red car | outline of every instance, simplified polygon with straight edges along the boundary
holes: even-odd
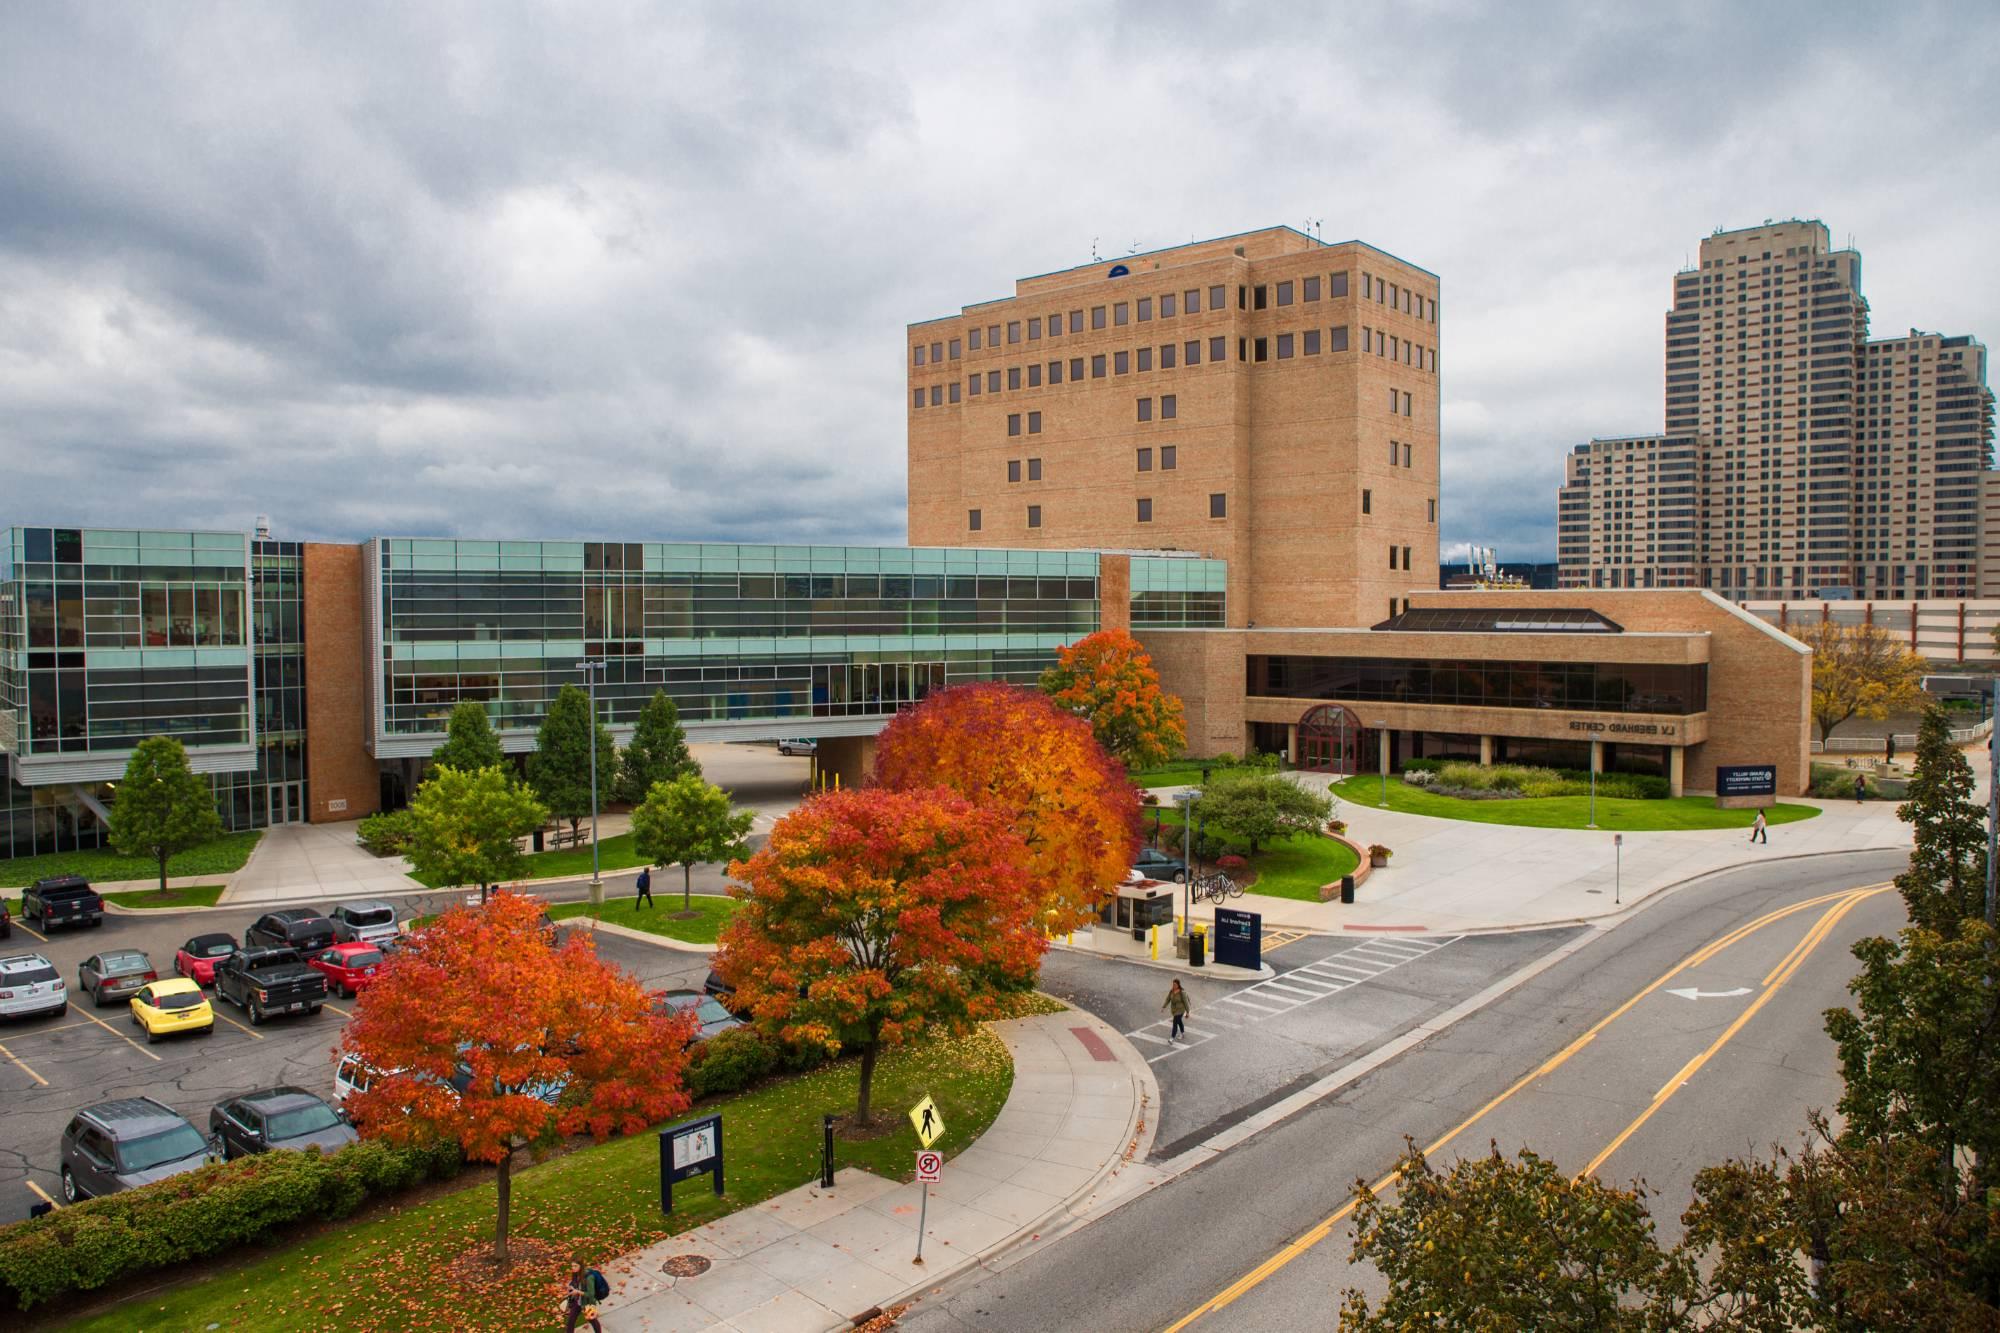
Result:
[[[238,946],[231,935],[220,933],[195,936],[185,942],[176,952],[174,963],[175,974],[194,980],[200,986],[206,987],[214,985],[214,973],[216,965],[234,953]]]
[[[352,996],[371,984],[384,960],[381,950],[374,945],[360,942],[347,942],[333,945],[310,958],[307,964],[326,975],[330,989],[343,997]]]

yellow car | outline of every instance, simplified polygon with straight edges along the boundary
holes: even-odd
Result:
[[[174,977],[150,982],[139,990],[130,1001],[132,1022],[144,1030],[149,1045],[164,1036],[185,1031],[213,1032],[216,1021],[210,1003],[198,983],[189,978]]]

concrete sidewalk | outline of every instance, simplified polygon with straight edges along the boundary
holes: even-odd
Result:
[[[899,1302],[1032,1237],[1144,1160],[1151,1144],[1158,1103],[1157,1085],[1142,1057],[1114,1028],[1079,1010],[996,1024],[1014,1059],[1014,1083],[996,1122],[973,1145],[945,1163],[941,1183],[930,1187],[922,1266],[914,1264],[920,1189],[849,1167],[838,1172],[832,1191],[812,1183],[600,1266],[614,1287],[601,1309],[606,1330],[657,1333],[817,1333],[850,1327],[858,1315]],[[670,1277],[661,1267],[668,1259],[691,1254],[711,1261],[708,1270],[693,1277]]]
[[[1768,844],[1750,844],[1747,829],[1624,833],[1621,848],[1611,832],[1515,827],[1401,813],[1342,798],[1336,816],[1348,822],[1348,837],[1364,847],[1378,843],[1393,849],[1393,859],[1359,885],[1356,904],[1312,903],[1248,893],[1230,907],[1262,913],[1264,924],[1320,931],[1459,933],[1544,926],[1614,915],[1664,888],[1711,872],[1778,858],[1860,850],[1908,848],[1911,829],[1896,818],[1896,801],[1862,803],[1793,798],[1787,802],[1816,806],[1822,813],[1804,821],[1770,827]],[[1324,788],[1330,780],[1325,774],[1294,774],[1296,780]],[[1213,919],[1213,906],[1196,904],[1195,920]],[[1974,772],[1984,779],[1984,758],[1977,758]]]
[[[321,824],[293,824],[273,826],[265,834],[242,869],[230,877],[221,905],[238,906],[303,899],[356,900],[423,891],[424,887],[407,875],[407,863],[401,858],[378,858],[356,843],[356,822]]]

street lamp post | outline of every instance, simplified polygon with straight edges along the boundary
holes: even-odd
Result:
[[[1378,721],[1373,724],[1378,731],[1379,749],[1380,795],[1379,806],[1385,809],[1388,805],[1387,796],[1387,779],[1389,768],[1389,743],[1388,722]]]
[[[600,660],[586,660],[577,663],[577,667],[585,673],[589,699],[590,725],[588,736],[590,767],[592,844],[593,871],[590,886],[590,899],[594,907],[601,907],[603,896],[601,877],[598,818],[599,798],[595,736],[598,719],[595,701],[595,679],[605,664]]]
[[[1191,933],[1192,879],[1191,843],[1194,805],[1201,795],[1200,789],[1185,789],[1175,794],[1173,799],[1183,807],[1184,848],[1182,881],[1183,885],[1184,907],[1182,917],[1184,933]]]
[[[1602,728],[1592,728],[1589,733],[1591,739],[1590,762],[1590,791],[1588,828],[1594,829],[1598,827],[1595,821],[1595,794],[1597,782],[1597,774],[1600,762]]]
[[[1615,872],[1614,887],[1614,906],[1622,905],[1622,833],[1614,833]]]

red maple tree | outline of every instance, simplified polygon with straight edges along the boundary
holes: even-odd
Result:
[[[575,930],[559,944],[542,922],[543,903],[528,895],[500,892],[478,908],[456,908],[409,938],[358,1001],[339,1048],[360,1058],[373,1074],[368,1089],[351,1096],[347,1105],[366,1134],[401,1143],[455,1141],[470,1159],[498,1165],[494,1259],[507,1262],[513,1160],[522,1148],[545,1152],[564,1137],[585,1132],[600,1142],[614,1134],[636,1134],[691,1104],[681,1087],[686,1045],[698,1028],[693,1015],[656,1015],[652,998],[635,978],[597,956],[589,933]]]
[[[1106,754],[1083,719],[1065,712],[1037,690],[997,683],[981,683],[940,690],[886,725],[878,739],[875,774],[879,785],[902,789],[944,786],[983,808],[999,811],[1025,844],[1027,873],[1042,895],[1041,925],[1058,934],[1095,919],[1099,906],[1129,872],[1139,844],[1140,809],[1137,791],[1123,767]]]
[[[880,1053],[935,1025],[954,1032],[997,1012],[996,985],[1032,979],[1046,943],[1034,924],[1036,897],[1023,870],[1024,848],[1003,817],[941,789],[897,790],[874,787],[821,793],[778,822],[763,849],[729,868],[743,906],[722,933],[715,967],[736,986],[735,997],[763,1027],[784,1040],[861,1056],[856,1124],[868,1124],[873,1073]]]
[[[1131,767],[1143,768],[1161,764],[1179,754],[1187,742],[1181,699],[1164,691],[1150,655],[1132,635],[1120,628],[1097,631],[1058,651],[1058,664],[1042,673],[1040,686],[1060,707],[1085,719],[1104,750]]]

